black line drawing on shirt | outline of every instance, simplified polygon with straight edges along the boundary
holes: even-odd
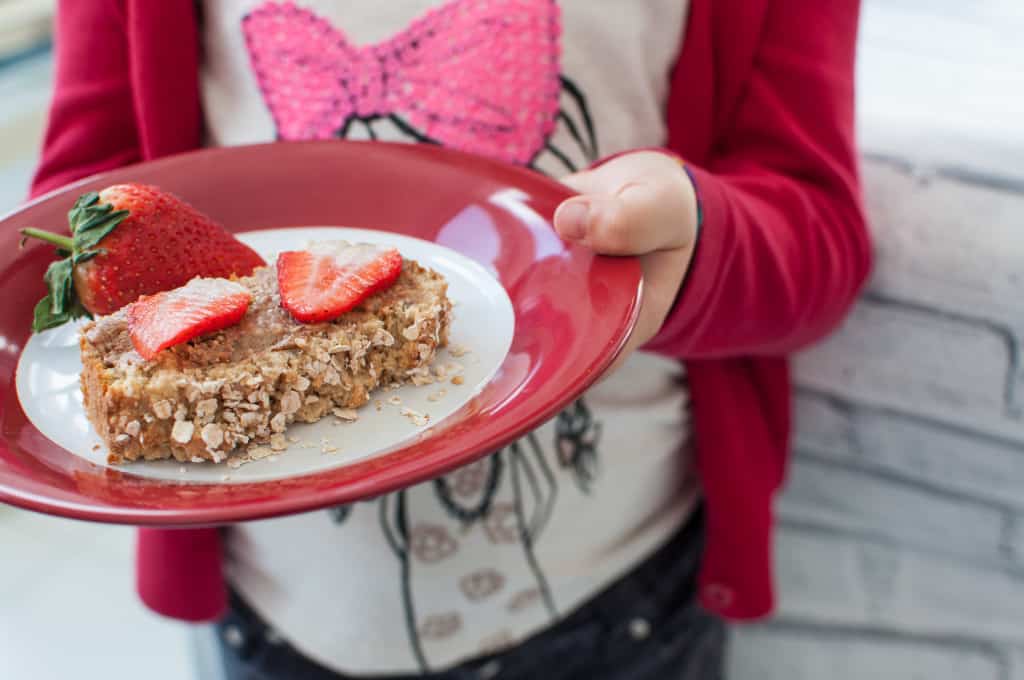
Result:
[[[406,490],[404,489],[390,495],[383,496],[378,500],[380,523],[386,540],[399,561],[401,592],[405,617],[405,624],[412,652],[421,671],[425,673],[430,670],[423,652],[420,631],[416,623],[416,614],[410,579],[409,529],[406,502]]]
[[[559,612],[546,575],[536,556],[535,547],[550,519],[558,498],[558,480],[534,431],[523,438],[471,465],[484,466],[482,492],[474,504],[464,505],[453,490],[456,483],[447,476],[434,480],[432,485],[436,499],[447,514],[467,527],[486,522],[495,508],[494,500],[502,479],[507,474],[510,479],[513,499],[511,511],[514,521],[514,537],[520,545],[537,590],[551,621],[557,620]],[[412,652],[421,670],[426,673],[430,668],[424,653],[411,579],[412,561],[417,556],[411,524],[414,520],[408,512],[407,489],[377,499],[380,525],[386,541],[399,563],[399,578],[406,630]],[[561,467],[568,469],[582,489],[597,475],[598,444],[601,424],[594,420],[583,400],[579,398],[565,413],[565,426],[556,435],[556,457]],[[331,512],[336,523],[342,524],[350,513],[335,508]],[[456,547],[451,546],[438,553],[437,560],[454,554]],[[507,543],[510,539],[503,534],[497,539]]]
[[[599,461],[597,446],[601,436],[602,424],[594,420],[591,411],[581,397],[569,407],[560,412],[556,419],[556,435],[554,443],[558,461],[563,467],[571,469],[578,487],[585,493],[589,493],[591,485],[599,472]]]

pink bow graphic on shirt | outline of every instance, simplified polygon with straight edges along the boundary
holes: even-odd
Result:
[[[543,149],[556,124],[561,86],[559,62],[560,13],[555,0],[454,0],[414,21],[407,29],[380,43],[364,46],[352,45],[343,33],[317,14],[290,3],[267,2],[243,18],[243,30],[253,70],[281,140],[324,139],[345,134],[351,122],[388,118],[418,139],[521,164],[528,163]]]

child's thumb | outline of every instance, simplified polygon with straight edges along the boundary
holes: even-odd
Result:
[[[638,255],[682,245],[671,242],[678,216],[668,209],[676,202],[665,200],[664,192],[655,184],[636,181],[612,191],[585,193],[567,200],[560,205],[554,216],[554,225],[559,234],[568,241],[581,243],[602,254],[617,255]]]

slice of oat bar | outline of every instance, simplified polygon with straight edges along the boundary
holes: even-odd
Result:
[[[165,350],[152,361],[144,361],[132,348],[123,311],[92,321],[83,328],[80,341],[83,367],[81,382],[88,417],[109,448],[109,462],[173,458],[182,462],[223,461],[235,447],[268,443],[295,421],[313,422],[337,408],[357,408],[368,402],[375,387],[416,379],[446,343],[451,312],[444,278],[408,259],[395,285],[372,296],[357,308],[328,323],[305,325],[294,321],[280,306],[274,267],[264,268],[238,281],[254,294],[250,309],[238,325]]]

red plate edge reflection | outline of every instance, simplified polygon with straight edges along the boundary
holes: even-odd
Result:
[[[291,142],[201,150],[92,176],[42,197],[0,220],[0,286],[4,300],[0,320],[0,501],[41,512],[84,520],[155,526],[197,526],[273,517],[363,500],[434,477],[503,447],[551,417],[589,387],[620,353],[638,316],[642,279],[637,259],[603,257],[560,241],[549,225],[554,209],[571,193],[566,187],[533,171],[434,146],[336,140],[324,142]],[[512,300],[517,325],[512,347],[495,379],[459,411],[432,428],[429,435],[403,444],[391,453],[336,469],[272,481],[229,484],[202,484],[141,478],[124,469],[99,467],[53,444],[27,420],[15,394],[14,375],[20,351],[28,337],[33,306],[44,292],[42,276],[53,250],[44,246],[17,249],[19,227],[66,228],[66,212],[79,193],[126,181],[151,183],[178,194],[236,232],[293,226],[340,225],[391,231],[441,243],[496,271]]]

